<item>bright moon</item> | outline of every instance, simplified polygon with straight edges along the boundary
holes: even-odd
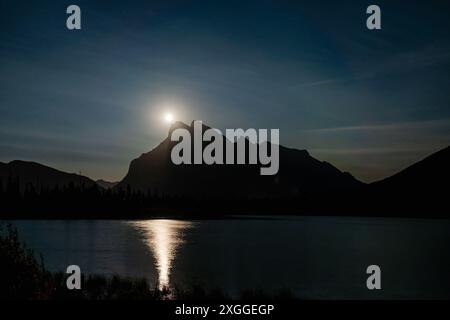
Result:
[[[171,124],[174,122],[174,117],[172,113],[167,113],[166,115],[165,113],[164,119],[166,123]]]

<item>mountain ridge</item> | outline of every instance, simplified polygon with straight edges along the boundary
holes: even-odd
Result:
[[[271,196],[275,195],[317,192],[327,192],[340,189],[353,189],[365,184],[356,179],[349,173],[342,172],[331,164],[311,157],[307,151],[279,146],[280,160],[280,170],[275,176],[259,176],[260,165],[254,165],[187,165],[183,164],[177,166],[171,163],[170,156],[171,149],[177,142],[170,141],[170,135],[176,128],[183,128],[192,132],[193,127],[181,122],[176,122],[169,130],[168,136],[156,147],[131,161],[127,174],[115,188],[129,188],[143,192],[151,191],[175,195],[212,195],[215,188],[217,193],[232,195],[246,194],[248,196]],[[203,124],[203,132],[210,127]],[[221,139],[227,139],[223,134]],[[249,142],[247,141],[246,152]]]
[[[447,183],[450,179],[450,146],[436,152],[413,164],[390,177],[368,184],[359,181],[349,173],[340,170],[328,162],[319,160],[311,156],[307,150],[285,147],[279,144],[280,166],[278,173],[273,176],[260,176],[260,165],[176,165],[171,162],[171,148],[179,142],[171,141],[170,134],[177,128],[184,128],[193,131],[193,126],[178,121],[169,128],[168,135],[154,148],[131,161],[126,176],[117,183],[100,180],[96,181],[74,173],[68,173],[33,161],[16,160],[6,163],[0,162],[0,181],[3,187],[9,181],[18,183],[22,192],[28,184],[38,188],[47,188],[62,187],[71,185],[89,187],[98,186],[102,189],[120,193],[122,190],[144,194],[204,198],[202,197],[243,198],[260,198],[271,199],[284,198],[324,202],[338,198],[363,208],[368,203],[372,203],[374,207],[391,205],[407,207],[419,202],[424,206],[440,203],[446,198]],[[246,152],[250,143],[246,140]],[[203,125],[203,131],[210,127]]]
[[[450,146],[430,155],[392,176],[371,184],[361,183],[349,173],[341,171],[330,163],[313,158],[307,151],[280,146],[280,171],[274,176],[260,176],[259,165],[227,165],[223,166],[191,165],[176,166],[170,162],[170,148],[175,143],[166,138],[152,150],[131,161],[128,173],[118,185],[101,187],[99,182],[74,173],[68,173],[34,162],[18,160],[0,164],[0,196],[4,205],[0,210],[3,217],[14,218],[32,217],[45,218],[142,218],[167,214],[200,214],[207,218],[229,213],[340,215],[417,217],[448,217],[446,206],[448,183],[450,179]],[[61,210],[67,213],[61,216]]]
[[[8,179],[14,180],[19,183],[21,189],[25,188],[27,185],[31,185],[36,188],[44,187],[45,188],[52,188],[56,186],[64,187],[72,184],[76,186],[84,186],[89,187],[95,184],[94,181],[87,177],[73,173],[69,173],[32,161],[14,160],[7,163],[1,163],[0,168],[0,178],[4,179],[3,183],[6,183]]]

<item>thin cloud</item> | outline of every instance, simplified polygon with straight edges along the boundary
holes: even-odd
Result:
[[[407,122],[403,122],[384,124],[373,124],[350,126],[333,127],[327,128],[322,128],[306,130],[305,132],[314,133],[334,133],[339,132],[362,131],[381,131],[403,129],[424,129],[448,126],[450,127],[450,119],[440,119],[436,120],[417,121]]]
[[[325,85],[330,84],[332,84],[344,80],[342,79],[327,79],[329,80],[324,80],[312,82],[303,83],[296,86],[296,88],[313,87]]]
[[[389,59],[382,62],[369,69],[356,71],[353,75],[349,77],[333,78],[301,83],[294,86],[294,89],[314,87],[341,83],[345,83],[351,81],[359,81],[368,80],[380,76],[396,73],[401,73],[406,71],[410,71],[414,69],[430,67],[445,63],[450,60],[450,47],[439,48],[431,46],[424,47],[426,48],[413,51],[402,52]]]

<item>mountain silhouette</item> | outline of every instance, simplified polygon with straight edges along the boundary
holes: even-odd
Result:
[[[78,218],[126,218],[137,217],[142,218],[161,213],[162,208],[166,212],[205,212],[206,216],[215,216],[219,210],[225,212],[256,212],[306,214],[389,216],[447,217],[447,193],[450,176],[450,146],[435,153],[386,179],[367,185],[358,181],[348,173],[342,172],[330,164],[311,157],[307,151],[279,146],[280,164],[278,174],[271,176],[260,176],[260,165],[174,165],[171,160],[171,149],[177,142],[170,141],[170,135],[177,127],[193,131],[192,126],[179,122],[170,127],[169,135],[156,147],[131,162],[127,175],[116,185],[102,181],[94,181],[81,175],[63,172],[34,162],[16,161],[0,164],[0,196],[2,204],[0,211],[4,217],[14,218],[21,217]],[[247,152],[251,142],[245,139]],[[62,208],[65,214],[61,216]]]
[[[94,185],[94,181],[86,177],[76,174],[63,172],[41,164],[33,162],[15,160],[8,163],[0,163],[0,179],[4,185],[9,181],[18,184],[22,191],[27,185],[32,186],[37,189],[44,188],[65,187],[70,185],[90,187]]]
[[[329,163],[320,161],[310,156],[307,151],[287,148],[280,145],[279,150],[280,165],[278,173],[272,176],[260,176],[260,165],[203,165],[186,164],[174,165],[171,160],[171,150],[177,143],[170,140],[171,133],[178,128],[188,129],[193,137],[193,121],[191,126],[181,122],[177,122],[169,129],[169,135],[154,149],[131,162],[127,176],[114,188],[130,189],[134,191],[162,193],[167,195],[206,196],[236,196],[259,197],[290,196],[298,196],[314,194],[338,192],[346,192],[360,187],[364,185],[348,173],[344,173]],[[246,140],[246,153],[247,155],[250,142]],[[203,131],[209,128],[203,124]],[[222,135],[222,139],[227,139]]]
[[[372,186],[381,189],[391,190],[395,189],[399,189],[411,192],[412,191],[421,193],[431,191],[435,192],[441,190],[441,187],[450,183],[450,146],[433,154],[392,176],[377,182],[372,183]]]
[[[391,215],[412,216],[412,215],[429,217],[434,216],[439,217],[448,216],[447,210],[448,202],[447,202],[450,177],[450,146],[433,154],[392,176],[369,185],[369,194],[370,200],[373,205],[372,209],[377,210],[390,211],[386,209],[394,209],[390,213]]]
[[[372,183],[371,187],[376,190],[381,192],[391,192],[395,191],[398,194],[406,193],[421,194],[440,194],[447,191],[450,180],[450,146],[437,152],[414,164],[394,175],[383,180]]]
[[[117,182],[112,182],[101,179],[95,181],[97,185],[104,189],[111,189],[119,183]]]

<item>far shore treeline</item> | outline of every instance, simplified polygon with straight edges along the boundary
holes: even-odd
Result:
[[[0,181],[0,219],[87,219],[91,218],[120,219],[129,219],[166,216],[179,217],[222,218],[230,214],[284,214],[288,215],[299,214],[319,214],[332,215],[335,211],[331,208],[346,207],[342,196],[336,197],[327,193],[321,196],[334,200],[328,203],[321,202],[318,196],[311,195],[307,197],[259,197],[236,196],[228,197],[219,195],[215,196],[210,195],[202,197],[168,195],[160,193],[156,190],[149,190],[148,192],[134,191],[129,187],[125,189],[104,189],[97,185],[77,185],[71,182],[67,186],[43,187],[36,187],[28,183],[23,188],[18,180],[9,179],[5,182]],[[322,211],[327,209],[332,211]]]
[[[9,179],[5,181],[0,180],[0,219],[134,219],[158,217],[191,218],[205,218],[210,219],[231,217],[231,215],[310,215],[337,216],[371,216],[404,217],[448,218],[448,213],[441,204],[445,197],[443,193],[430,192],[425,194],[410,193],[406,191],[390,189],[380,190],[372,186],[365,186],[350,193],[327,193],[292,196],[259,197],[237,196],[181,196],[161,194],[157,189],[146,192],[134,191],[130,188],[105,189],[95,184],[88,186],[71,183],[65,186],[43,187],[39,188],[29,184],[22,187],[18,180]]]

